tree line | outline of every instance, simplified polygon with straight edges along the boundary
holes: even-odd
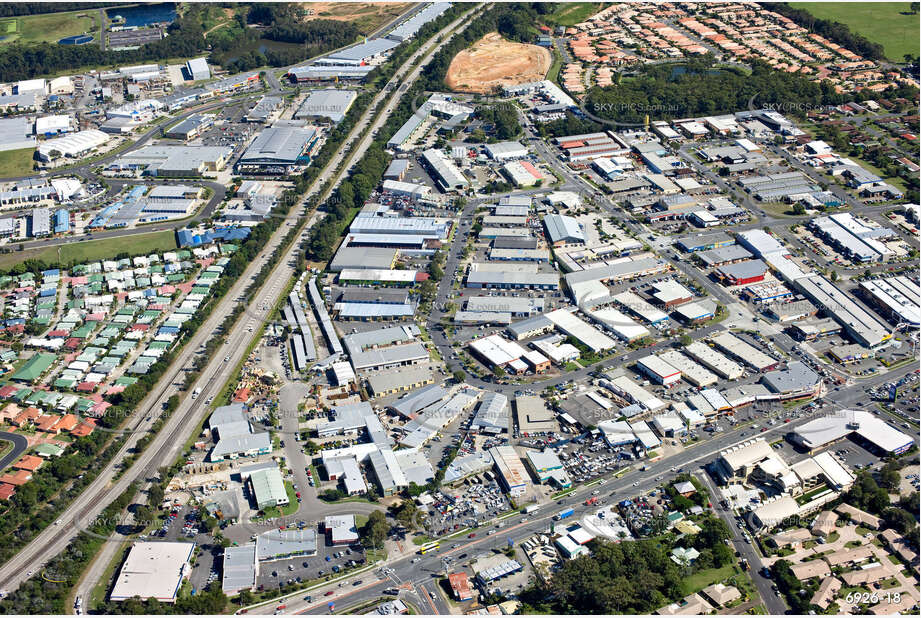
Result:
[[[702,555],[693,566],[680,566],[672,560],[669,553],[674,545],[666,539],[646,539],[616,543],[597,538],[589,543],[590,554],[567,561],[545,580],[533,580],[519,597],[524,603],[521,613],[584,614],[647,614],[684,596],[681,585],[683,578],[698,570],[731,564],[734,559],[733,553],[723,541],[730,536],[729,530],[721,520],[711,516],[700,522],[702,532],[682,538],[680,545],[697,547]]]

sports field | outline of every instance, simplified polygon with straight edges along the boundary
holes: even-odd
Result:
[[[840,22],[848,26],[852,32],[859,34],[876,43],[882,44],[889,59],[896,62],[902,62],[904,54],[910,54],[914,57],[919,57],[919,15],[909,15],[909,3],[905,2],[827,2],[791,2],[790,6],[808,11],[817,18]]]
[[[0,44],[16,41],[27,42],[55,42],[67,36],[91,32],[97,28],[97,18],[98,12],[94,10],[85,10],[72,12],[22,16],[0,19]]]

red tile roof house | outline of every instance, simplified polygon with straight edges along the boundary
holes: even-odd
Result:
[[[90,435],[94,431],[95,427],[95,419],[87,419],[76,427],[71,431],[71,435],[75,437],[82,437]]]
[[[68,413],[61,417],[55,425],[56,432],[66,431],[68,432],[73,430],[79,423],[78,417],[73,414]]]
[[[35,421],[36,430],[39,431],[56,435],[61,431],[55,427],[61,419],[61,417],[57,415],[40,415]]]
[[[30,407],[21,411],[16,417],[11,420],[12,425],[19,427],[30,424],[42,415],[37,408]]]
[[[25,484],[30,481],[32,477],[32,473],[26,470],[20,470],[13,473],[8,473],[0,476],[0,483],[4,483],[16,486],[20,486]]]
[[[35,472],[41,467],[44,461],[41,457],[31,455],[27,455],[14,464],[12,468],[19,470],[24,470],[30,472]]]
[[[16,492],[16,486],[4,483],[0,485],[0,500],[6,501],[13,496]]]

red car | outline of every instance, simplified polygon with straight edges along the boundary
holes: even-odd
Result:
[[[296,496],[297,498],[301,498],[301,494],[300,492],[296,492]]]
[[[476,533],[470,533],[468,536],[468,538],[472,538],[476,537]]]
[[[324,596],[330,596],[334,594],[334,591],[332,590],[328,591],[327,591]]]
[[[766,432],[767,430],[766,428],[762,427],[760,431],[762,432]]]

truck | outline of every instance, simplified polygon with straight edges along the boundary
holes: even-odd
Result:
[[[585,506],[593,506],[599,503],[599,499],[597,496],[593,496],[585,501]]]
[[[201,387],[194,389],[191,396],[193,400],[197,398],[201,392]]]
[[[574,509],[570,507],[561,511],[556,515],[554,516],[554,520],[558,520],[557,521],[565,519],[573,515],[574,513]]]
[[[533,504],[526,507],[525,508],[523,512],[526,514],[531,514],[537,511],[540,507],[536,504]]]

